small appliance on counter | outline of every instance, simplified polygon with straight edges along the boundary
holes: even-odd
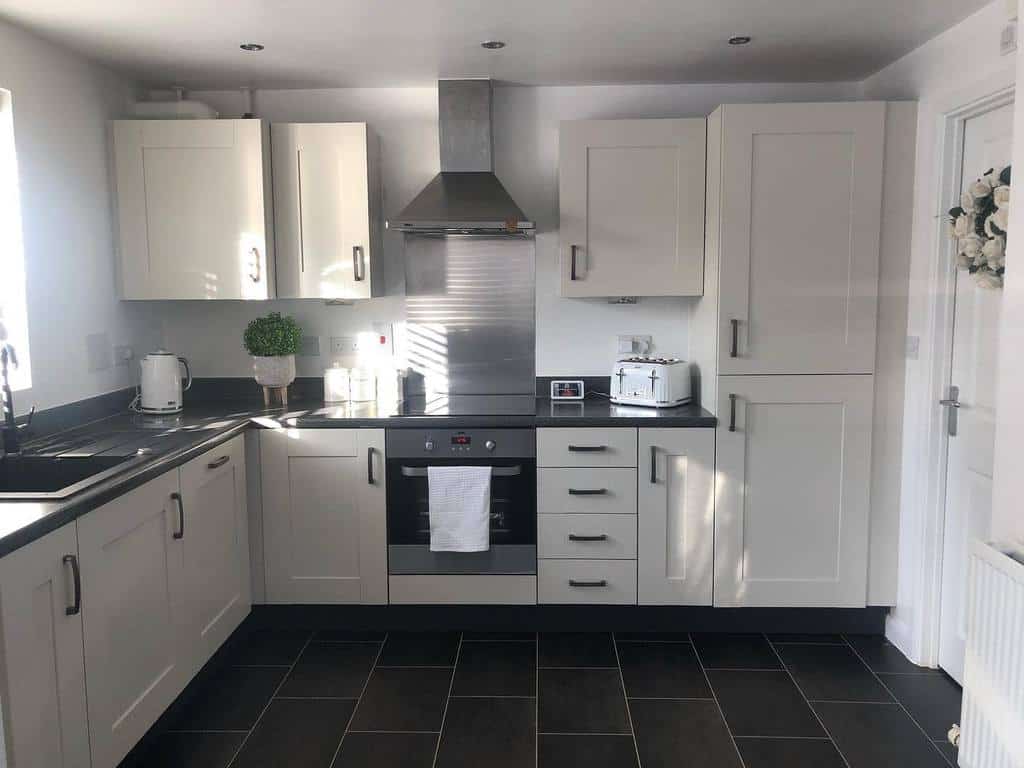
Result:
[[[181,412],[183,405],[183,391],[187,391],[192,385],[192,377],[187,359],[165,350],[160,349],[147,355],[140,361],[141,371],[140,390],[132,407],[139,412],[147,414],[171,414]],[[186,379],[183,386],[181,371],[183,366]]]
[[[350,399],[350,372],[348,368],[334,367],[324,370],[324,399],[326,403],[333,404],[347,403]]]
[[[612,370],[610,399],[612,403],[618,404],[662,408],[677,406],[691,402],[691,380],[690,363],[679,359],[630,356],[619,359]]]

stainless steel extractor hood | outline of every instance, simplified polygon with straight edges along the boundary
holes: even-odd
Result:
[[[416,233],[437,233],[532,234],[534,225],[510,196],[493,171],[492,92],[490,79],[440,80],[438,84],[440,159],[441,171],[406,207],[396,218],[388,221],[388,229]]]

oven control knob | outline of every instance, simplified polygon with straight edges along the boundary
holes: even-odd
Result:
[[[427,440],[424,444],[424,450],[429,452],[434,450],[434,444],[432,440]]]
[[[496,447],[495,441],[491,440],[487,440],[484,445],[487,451],[493,452]]]

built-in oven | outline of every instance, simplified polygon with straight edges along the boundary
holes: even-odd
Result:
[[[536,574],[536,446],[534,429],[473,428],[464,430],[446,429],[388,429],[386,440],[387,472],[387,537],[390,574]],[[428,492],[428,470],[430,466],[491,466],[489,549],[482,553],[431,552]]]

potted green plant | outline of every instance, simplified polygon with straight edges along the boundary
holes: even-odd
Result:
[[[290,316],[283,316],[278,312],[272,312],[265,316],[254,319],[247,325],[243,337],[244,348],[253,358],[254,376],[257,383],[267,388],[284,388],[291,384],[296,377],[295,355],[300,349],[302,331],[295,319]]]

